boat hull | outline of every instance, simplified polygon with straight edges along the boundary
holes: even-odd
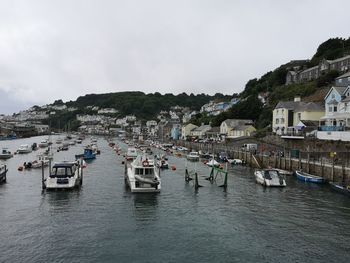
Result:
[[[132,173],[131,168],[128,168],[127,173],[125,176],[126,181],[132,193],[159,193],[161,190],[161,184],[159,180],[157,185],[155,182],[147,181],[137,180],[133,174]],[[137,186],[137,182],[139,182],[139,186]],[[141,182],[141,186],[140,184]]]
[[[334,182],[329,182],[330,185],[333,190],[345,195],[350,196],[350,188],[348,188]]]
[[[295,171],[295,173],[297,177],[298,180],[306,182],[322,184],[323,183],[325,183],[325,179],[321,177],[312,175],[305,173],[304,173],[300,171]]]

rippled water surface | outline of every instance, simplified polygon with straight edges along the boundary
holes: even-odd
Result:
[[[131,194],[124,186],[124,169],[121,156],[117,156],[102,137],[98,142],[102,154],[86,167],[83,188],[79,191],[41,192],[41,170],[18,172],[17,167],[25,161],[34,160],[37,153],[18,155],[6,162],[9,168],[8,183],[0,186],[0,262],[350,262],[350,198],[333,192],[326,186],[313,185],[299,182],[293,177],[287,177],[287,187],[283,189],[271,189],[255,184],[253,170],[246,167],[236,167],[230,168],[227,192],[218,186],[223,182],[219,176],[217,182],[212,184],[204,178],[209,175],[209,170],[201,162],[197,166],[201,187],[196,193],[192,183],[186,184],[184,180],[185,159],[169,156],[169,163],[176,166],[176,171],[162,171],[162,190],[160,194]],[[82,152],[82,145],[70,147],[68,152],[55,153],[55,161],[72,160],[75,154]],[[12,152],[21,144],[26,143],[40,142],[40,136],[30,139],[0,142],[1,147],[8,146]]]

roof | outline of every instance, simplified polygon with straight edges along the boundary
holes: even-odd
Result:
[[[241,125],[237,126],[233,129],[239,131],[244,131],[249,128],[251,127],[255,129],[256,128],[252,125]]]
[[[350,59],[350,55],[348,55],[334,60],[331,60],[331,63],[339,62],[347,59]]]
[[[320,124],[319,123],[318,121],[306,120],[302,120],[299,122],[301,122],[307,127],[316,127]]]
[[[220,133],[220,127],[219,126],[217,127],[212,127],[209,131],[208,129],[207,133]]]
[[[76,162],[63,162],[59,163],[55,163],[53,166],[53,168],[64,167],[71,167],[77,164]]]
[[[348,87],[340,86],[334,86],[330,88],[326,95],[324,99],[326,100],[326,99],[329,95],[333,89],[338,92],[339,95],[343,95],[345,91],[347,88]]]
[[[196,128],[191,131],[197,132],[200,132],[207,129],[210,129],[212,127],[209,125],[203,125],[201,126]]]
[[[341,75],[335,79],[340,79],[350,77],[350,71],[346,73],[342,75]]]
[[[312,102],[293,101],[281,101],[276,105],[275,109],[280,109],[280,108],[297,111],[322,111],[324,110],[323,105],[318,103]]]
[[[338,101],[334,100],[336,99],[331,99],[333,100],[330,100],[327,104],[331,105],[334,104],[338,104]]]
[[[252,124],[253,124],[253,121],[248,119],[227,119],[224,121],[222,122],[225,122],[228,127],[233,128],[239,125]]]

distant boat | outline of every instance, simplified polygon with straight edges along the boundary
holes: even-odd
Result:
[[[187,160],[192,161],[199,161],[199,156],[198,152],[190,152],[187,156]]]
[[[6,166],[7,165],[4,165],[0,164],[0,183],[5,183],[6,181],[6,175],[8,170]]]
[[[168,169],[169,167],[168,161],[164,159],[161,159],[157,161],[157,167],[158,167],[162,169]]]
[[[13,157],[13,155],[7,148],[3,148],[1,152],[0,153],[0,159],[8,159],[12,157]]]
[[[48,146],[49,144],[48,140],[43,140],[37,145],[41,148],[49,147]]]
[[[48,166],[49,164],[50,157],[47,155],[38,155],[38,159],[32,162],[32,166],[30,167],[35,168],[41,168],[43,166]]]
[[[76,159],[83,158],[85,160],[91,160],[96,158],[96,154],[92,151],[94,150],[90,148],[86,148],[85,147],[84,152],[85,153],[76,155],[75,156]]]
[[[256,169],[254,173],[255,177],[257,183],[264,185],[262,186],[275,187],[284,187],[286,186],[286,182],[282,175],[280,175],[278,171],[273,169],[268,169],[260,170]]]
[[[330,185],[332,189],[340,193],[350,196],[350,185],[346,185],[339,183],[333,182],[329,182]]]
[[[62,141],[64,141],[60,138],[59,137],[56,141],[56,144],[62,144]]]
[[[243,160],[239,159],[227,159],[228,162],[233,165],[240,165],[244,164]]]
[[[127,151],[126,158],[127,161],[131,161],[135,159],[136,159],[137,155],[137,149],[133,147],[129,147]]]
[[[31,147],[27,144],[23,144],[22,146],[21,144],[17,151],[18,155],[19,154],[29,153],[32,152],[32,147]]]
[[[295,173],[297,177],[298,180],[306,182],[317,183],[325,183],[325,179],[319,176],[312,175],[301,171],[296,170]]]

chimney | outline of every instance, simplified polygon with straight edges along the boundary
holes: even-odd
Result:
[[[295,96],[294,98],[294,102],[300,102],[301,101],[301,97],[299,96]]]

